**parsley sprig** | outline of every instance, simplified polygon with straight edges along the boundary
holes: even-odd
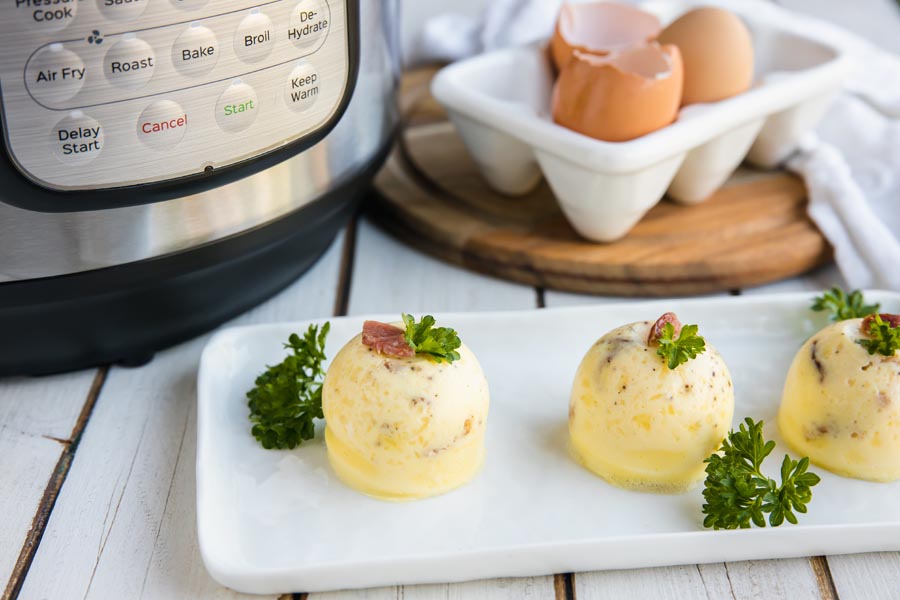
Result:
[[[322,400],[322,383],[324,375],[322,364],[326,358],[324,351],[326,338],[331,325],[327,321],[320,329],[312,324],[302,337],[292,333],[284,347],[292,352],[280,363],[270,367],[256,378],[254,388],[247,392],[252,428],[250,433],[267,449],[292,449],[303,442],[314,438],[314,419],[323,419]]]
[[[878,312],[881,304],[865,304],[864,296],[860,290],[854,290],[848,294],[839,287],[834,287],[830,290],[826,291],[820,296],[814,298],[811,309],[818,312],[829,311],[831,320],[836,322],[856,318],[864,317]]]
[[[896,327],[892,327],[890,323],[886,323],[882,318],[880,314],[875,314],[869,324],[868,339],[860,339],[856,342],[864,347],[871,356],[877,353],[888,357],[893,356],[900,347],[900,326]]]
[[[698,335],[698,325],[684,325],[676,339],[675,335],[675,326],[671,323],[665,323],[660,336],[657,340],[658,344],[657,354],[665,360],[669,369],[674,370],[680,365],[694,358],[705,351],[705,339]]]
[[[777,527],[786,520],[795,525],[798,521],[795,512],[805,514],[812,497],[812,487],[819,483],[820,479],[815,473],[808,472],[809,462],[808,456],[796,462],[785,455],[781,468],[781,485],[761,472],[762,463],[775,447],[775,441],[764,441],[762,432],[763,421],[755,422],[750,418],[746,418],[737,431],[731,431],[723,442],[719,452],[706,459],[707,467],[702,511],[706,516],[703,523],[704,527],[718,529],[750,528],[752,524],[765,528],[767,513],[769,526]]]
[[[460,355],[456,350],[462,345],[455,329],[443,327],[434,328],[435,320],[431,315],[424,315],[420,322],[416,323],[415,318],[411,315],[403,313],[402,317],[405,327],[405,339],[417,354],[426,354],[438,363],[445,361],[449,363],[459,359]]]

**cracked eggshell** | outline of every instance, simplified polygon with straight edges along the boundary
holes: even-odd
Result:
[[[683,71],[679,50],[675,46],[652,43],[602,57],[576,51],[573,59],[560,74],[554,86],[552,101],[553,122],[575,131],[600,140],[615,142],[631,140],[671,124],[677,116],[682,93]]]
[[[659,36],[658,41],[663,44],[673,44],[679,48],[684,65],[684,84],[682,105],[717,101],[742,93],[751,87],[754,71],[754,53],[751,35],[742,20],[730,11],[712,7],[704,7],[687,12],[665,28]]]
[[[564,68],[572,58],[576,50],[585,53],[603,55],[654,40],[661,32],[661,24],[656,16],[629,5],[610,2],[567,3],[561,7],[550,45],[550,52],[553,63],[558,72]]]
[[[878,354],[872,355],[856,341],[862,338],[861,327],[862,319],[852,319],[830,325],[811,337],[797,352],[787,375],[778,416],[779,429],[786,442],[799,456],[808,456],[813,463],[839,475],[874,481],[891,481],[900,479],[900,351],[889,357]]]

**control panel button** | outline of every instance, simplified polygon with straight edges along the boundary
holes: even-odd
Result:
[[[68,26],[75,18],[77,11],[78,0],[8,0],[20,17],[20,22],[24,24],[28,29],[38,31],[58,31]]]
[[[259,110],[258,98],[254,88],[236,79],[230,84],[220,96],[216,105],[216,118],[219,125],[223,130],[234,132],[243,130],[250,126],[257,117]]]
[[[182,139],[186,132],[188,124],[188,117],[183,108],[177,103],[171,100],[159,100],[146,107],[139,117],[137,127],[137,134],[139,139],[150,147],[158,149],[166,149],[175,147]]]
[[[172,48],[172,61],[176,68],[183,73],[193,76],[204,75],[213,69],[218,59],[220,52],[217,39],[213,31],[197,23],[193,23],[179,35]]]
[[[98,7],[100,11],[106,18],[117,21],[126,21],[134,19],[142,15],[148,4],[149,0],[97,0]]]
[[[311,48],[325,36],[329,27],[328,12],[320,0],[303,0],[292,10],[287,37],[299,48]]]
[[[319,94],[319,77],[315,68],[306,61],[302,61],[294,67],[289,76],[285,87],[284,96],[286,105],[296,111],[301,112],[309,109],[315,102]]]
[[[96,158],[102,150],[104,142],[104,134],[102,126],[97,120],[78,111],[74,111],[58,122],[51,132],[50,142],[54,153],[61,162],[75,165],[88,163]]]
[[[156,63],[156,56],[151,46],[146,42],[136,37],[132,34],[126,34],[111,47],[104,59],[104,71],[107,79],[114,84],[126,88],[137,88],[143,86],[152,78]]]
[[[172,4],[177,7],[183,9],[188,10],[192,10],[200,8],[206,5],[209,0],[171,0]]]
[[[239,23],[234,36],[234,50],[236,55],[245,62],[257,62],[266,58],[271,52],[275,44],[275,28],[270,18],[255,8]]]
[[[79,92],[85,81],[86,68],[82,59],[74,52],[65,48],[59,43],[54,43],[40,49],[28,62],[25,75],[28,90],[37,101],[48,103],[60,102],[70,99]]]

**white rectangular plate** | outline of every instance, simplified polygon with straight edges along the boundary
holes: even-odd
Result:
[[[699,323],[704,336],[721,351],[732,373],[736,394],[735,424],[747,416],[766,420],[766,435],[780,442],[768,467],[776,472],[785,449],[774,423],[784,378],[792,357],[804,340],[827,322],[825,316],[809,311],[810,293],[788,295],[643,302],[568,309],[438,315],[440,324],[454,327],[480,359],[491,388],[485,469],[469,484],[444,496],[410,503],[389,503],[372,499],[343,486],[330,469],[321,437],[292,451],[266,451],[250,436],[245,395],[258,373],[284,356],[282,345],[291,332],[302,332],[310,321],[226,329],[215,336],[204,350],[199,373],[197,484],[199,542],[203,558],[212,576],[225,586],[251,593],[314,591],[405,583],[445,582],[504,576],[529,576],[562,572],[900,549],[900,483],[878,484],[843,478],[823,471],[809,511],[797,526],[736,531],[703,530],[700,488],[682,495],[651,495],[616,489],[575,464],[567,452],[567,412],[571,380],[584,353],[599,336],[620,324],[657,317],[673,309],[685,323]],[[327,348],[329,357],[360,330],[364,317],[334,318]],[[870,293],[889,312],[900,312],[900,293]]]

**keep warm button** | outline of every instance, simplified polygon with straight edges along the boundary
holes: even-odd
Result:
[[[300,62],[290,73],[285,89],[284,97],[286,105],[292,109],[299,112],[307,110],[314,104],[319,94],[319,76],[315,68],[307,62]]]
[[[158,149],[165,149],[174,147],[181,141],[185,134],[188,124],[188,116],[179,104],[171,100],[159,100],[146,107],[138,119],[137,132],[139,139],[150,147]]]
[[[243,130],[250,126],[256,119],[259,109],[258,98],[256,93],[252,87],[236,79],[225,90],[220,96],[216,104],[216,119],[220,127],[224,130],[234,132]]]
[[[101,124],[96,120],[84,114],[80,111],[73,111],[70,115],[61,120],[53,129],[51,133],[51,143],[53,152],[61,162],[76,165],[88,163],[98,156],[104,146],[104,133]]]

